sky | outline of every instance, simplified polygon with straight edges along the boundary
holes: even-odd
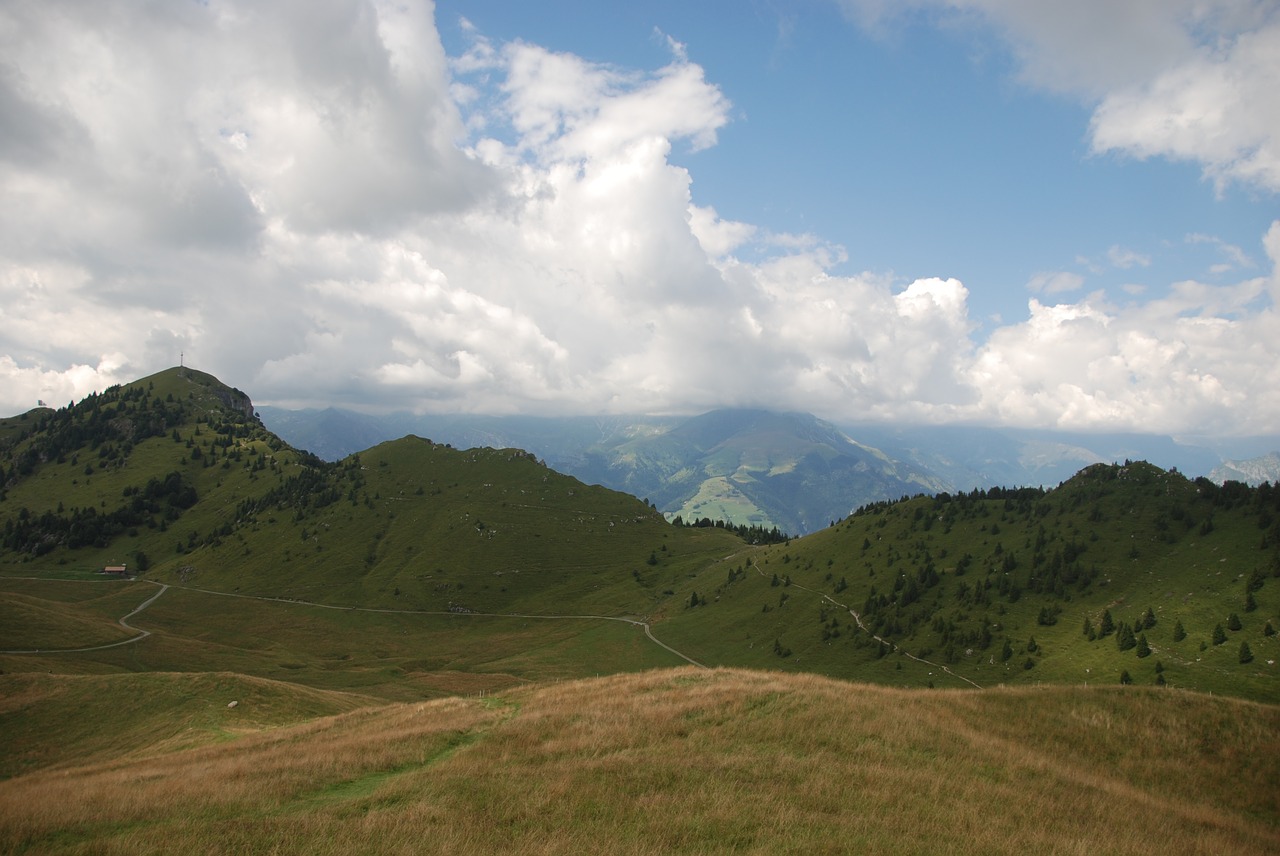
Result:
[[[248,392],[258,405],[503,414],[693,413],[735,405],[806,411],[834,421],[990,425],[1211,436],[1280,434],[1280,5],[1270,0],[656,0],[644,3],[488,0],[9,0],[0,6],[0,414],[65,403],[183,362]]]

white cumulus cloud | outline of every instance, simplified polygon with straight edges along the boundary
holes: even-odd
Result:
[[[1139,158],[1160,157],[1197,162],[1218,186],[1234,182],[1280,192],[1280,26],[1280,7],[1271,0],[1039,0],[909,0],[900,4],[880,0],[840,0],[853,18],[867,26],[882,27],[904,12],[923,10],[997,30],[1019,61],[1021,79],[1029,85],[1081,97],[1094,109],[1090,130],[1091,147],[1098,152],[1114,151]]]
[[[732,111],[728,98],[680,44],[656,70],[626,70],[521,42],[495,44],[471,27],[472,48],[462,57],[446,58],[429,5],[357,0],[265,4],[240,0],[143,6],[122,0],[51,3],[17,0],[0,7],[0,189],[7,203],[0,207],[0,409],[18,413],[41,399],[57,403],[176,364],[179,356],[272,404],[488,412],[684,412],[735,405],[801,409],[838,419],[956,420],[1159,430],[1272,430],[1280,421],[1280,338],[1275,307],[1280,291],[1280,223],[1263,240],[1269,272],[1231,285],[1175,284],[1158,299],[1118,308],[1096,295],[1068,298],[1084,286],[1080,275],[1056,271],[1033,278],[1027,318],[981,334],[969,316],[969,286],[955,279],[837,273],[850,261],[842,248],[813,235],[788,235],[720,217],[671,154],[714,146]],[[1112,56],[1114,70],[1071,78],[1066,35],[1030,74],[1077,87],[1141,87],[1156,56],[1170,69],[1201,50],[1183,27],[1167,22],[1133,62]],[[971,7],[1002,18],[1020,39],[1056,38],[1042,18],[995,2]],[[1117,246],[1113,265],[1141,265],[1143,257]],[[1049,3],[1069,24],[1075,13]]]

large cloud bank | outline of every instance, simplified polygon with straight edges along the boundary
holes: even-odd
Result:
[[[811,236],[779,235],[721,218],[692,197],[690,175],[672,162],[672,151],[713,147],[732,110],[727,97],[674,42],[667,65],[644,73],[605,67],[525,43],[492,44],[477,32],[466,56],[446,57],[429,6],[364,0],[139,4],[126,0],[51,3],[19,0],[0,5],[0,248],[0,412],[20,412],[41,399],[54,404],[176,363],[179,354],[268,403],[530,413],[691,411],[738,404],[803,409],[834,419],[957,420],[1065,427],[1237,433],[1272,432],[1280,422],[1280,223],[1265,238],[1271,273],[1227,287],[1178,282],[1164,298],[1120,306],[1095,295],[1059,305],[1032,300],[1025,320],[1000,327],[979,340],[963,283],[946,278],[895,284],[874,275],[836,276],[843,250]],[[966,3],[999,23],[1026,56],[1028,81],[1089,92],[1098,104],[1091,133],[1096,148],[1196,160],[1216,180],[1280,190],[1276,91],[1277,20],[1252,7],[1210,20],[1224,34],[1211,50],[1186,35],[1209,26],[1133,2],[1168,24],[1167,45],[1152,35],[1151,62],[1115,62],[1072,60],[1062,27],[1024,14],[1020,3]]]

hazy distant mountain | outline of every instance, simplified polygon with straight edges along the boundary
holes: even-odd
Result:
[[[335,409],[295,411],[260,407],[261,419],[288,442],[332,461],[383,441],[412,433],[459,447],[517,447],[532,452],[556,470],[643,498],[670,515],[774,526],[797,535],[821,527],[869,502],[949,489],[952,485],[913,465],[901,465],[875,449],[857,443],[834,426],[807,414],[777,414],[756,410],[721,410],[695,417],[570,417],[558,418],[396,414],[373,416]]]
[[[466,414],[421,415],[404,412],[374,415],[333,408],[321,410],[292,410],[262,406],[258,411],[263,422],[293,446],[306,449],[326,460],[337,460],[381,442],[413,434],[461,448],[519,448],[533,453],[561,472],[580,466],[587,450],[597,445],[610,445],[667,431],[684,421],[684,417],[579,416],[564,417],[492,416]]]
[[[844,427],[848,433],[894,457],[929,471],[953,485],[949,490],[961,491],[996,486],[1053,486],[1073,476],[1080,468],[1095,463],[1109,463],[1127,460],[1147,460],[1165,468],[1174,468],[1191,477],[1206,475],[1223,461],[1219,453],[1206,445],[1179,442],[1168,436],[1115,433],[1093,434],[1026,429],[953,426],[911,426],[859,425]],[[1253,437],[1240,443],[1252,443]]]
[[[1204,439],[1184,443],[1161,435],[1069,433],[1039,430],[961,426],[834,425],[807,414],[782,414],[759,410],[719,410],[693,417],[608,416],[594,417],[550,417],[392,414],[375,416],[337,409],[296,411],[265,407],[259,409],[264,423],[288,442],[330,461],[410,433],[459,447],[521,448],[534,454],[558,471],[647,499],[666,514],[777,526],[795,535],[815,530],[869,502],[920,493],[961,492],[997,486],[1054,486],[1090,464],[1143,459],[1193,477],[1209,475],[1236,449],[1246,457],[1260,447],[1280,447],[1280,438]],[[1258,475],[1228,475],[1223,478],[1276,480],[1261,469]]]
[[[1273,484],[1280,483],[1280,452],[1272,452],[1263,456],[1242,460],[1229,460],[1224,462],[1210,473],[1209,478],[1219,484],[1229,480],[1243,482],[1254,487],[1267,481]]]
[[[868,503],[948,489],[948,484],[925,470],[893,460],[878,449],[860,444],[831,424],[807,414],[744,410],[718,410],[689,419],[669,431],[616,444],[600,444],[587,452],[585,464],[571,474],[651,499],[661,510],[691,518],[726,519],[737,523],[772,524],[794,534],[814,531]]]

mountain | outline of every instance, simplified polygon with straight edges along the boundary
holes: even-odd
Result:
[[[1195,477],[1207,475],[1223,460],[1218,449],[1199,441],[1180,441],[1168,436],[1125,433],[1085,433],[1030,429],[965,426],[890,426],[881,424],[843,425],[845,431],[897,460],[907,461],[947,482],[952,493],[997,486],[1050,486],[1062,483],[1084,467],[1097,463],[1113,463],[1127,460],[1145,460]],[[1234,444],[1221,440],[1221,448],[1250,448],[1258,438],[1246,438]]]
[[[1280,483],[1280,452],[1272,452],[1266,455],[1243,460],[1228,460],[1211,472],[1210,479],[1220,484],[1229,480],[1242,482],[1254,486],[1267,482],[1274,484]]]
[[[711,665],[792,668],[893,683],[908,658],[929,665],[930,681],[940,686],[985,686],[1032,681],[1071,682],[1129,680],[1227,692],[1247,686],[1250,697],[1280,701],[1274,670],[1280,647],[1280,488],[1217,484],[1138,463],[1090,466],[1057,488],[992,489],[956,495],[943,494],[872,506],[804,539],[760,548],[730,569],[710,568],[675,591],[677,608],[664,613],[663,637]]]
[[[720,410],[692,417],[609,416],[556,418],[394,414],[376,416],[340,410],[292,411],[263,407],[263,421],[292,444],[333,461],[381,441],[414,433],[462,448],[481,446],[526,448],[560,472],[648,499],[670,517],[721,519],[736,523],[775,526],[793,534],[806,534],[844,516],[862,504],[918,493],[957,492],[1000,486],[1053,486],[1090,464],[1143,459],[1194,477],[1210,474],[1232,450],[1256,449],[1260,444],[1280,445],[1280,438],[1192,439],[1181,441],[1161,435],[1082,433],[969,426],[899,426],[866,423],[836,426],[806,414],[745,410]]]
[[[342,411],[283,411],[263,407],[262,418],[291,443],[331,457],[363,448],[366,441],[385,439],[411,431],[464,448],[483,446],[526,448],[560,472],[649,500],[669,517],[714,519],[801,534],[826,525],[864,503],[955,487],[919,467],[894,461],[875,449],[856,442],[834,426],[808,414],[745,410],[720,410],[690,418],[610,417],[543,418],[397,414],[374,417]]]
[[[546,609],[569,602],[582,612],[643,613],[664,588],[702,561],[743,544],[726,531],[673,528],[658,513],[634,497],[582,482],[549,469],[521,449],[459,449],[411,436],[383,443],[333,464],[292,448],[260,425],[248,397],[196,371],[176,369],[94,395],[68,408],[24,414],[0,425],[10,439],[0,444],[0,562],[97,568],[124,564],[153,576],[255,594],[407,608],[482,611]]]
[[[784,531],[801,534],[818,529],[868,503],[941,489],[946,485],[918,469],[895,462],[879,451],[859,444],[831,425],[807,414],[779,413],[756,410],[720,410],[691,418],[668,431],[612,445],[600,444],[587,451],[584,463],[573,470],[578,477],[649,498],[664,512],[690,519],[710,518],[765,526],[776,525]]]
[[[431,614],[642,621],[671,649],[562,644],[544,660],[571,669],[600,658],[641,667],[669,655],[711,665],[798,670],[882,683],[949,686],[1129,679],[1280,702],[1271,664],[1280,657],[1280,489],[1189,478],[1144,462],[1090,465],[1055,488],[997,487],[875,501],[786,544],[752,545],[722,527],[672,525],[644,500],[555,472],[521,449],[460,448],[409,435],[330,463],[294,449],[260,425],[248,397],[196,372],[172,370],[56,410],[42,410],[0,422],[0,572],[101,580],[93,570],[116,564],[185,592],[353,610],[384,610],[422,622]],[[727,410],[684,421],[660,434],[615,442],[601,460],[633,479],[654,478],[692,486],[719,479],[766,514],[780,513],[750,492],[763,483],[805,515],[807,497],[869,483],[894,491],[911,474],[813,417]],[[20,589],[2,601],[11,644],[43,648],[71,635],[105,645],[122,639],[112,603],[64,602],[50,588]],[[489,633],[477,624],[463,653],[443,636],[420,639],[411,650],[449,649],[457,671],[474,672],[488,651],[502,649],[503,673],[529,674],[529,661],[505,646],[538,647],[531,627]],[[362,661],[315,660],[309,643],[292,644],[257,676],[281,680],[280,663],[294,663],[320,687],[351,680],[402,647],[384,640]],[[162,669],[164,648],[136,646],[132,662]],[[272,646],[285,630],[266,617],[250,636]],[[312,613],[306,624],[325,640],[347,631]],[[186,618],[200,625],[218,613],[209,603]],[[389,693],[393,674],[374,669]],[[420,660],[405,648],[401,670]],[[602,632],[582,625],[572,639]]]
[[[72,403],[0,420],[0,852],[357,851],[554,852],[720,852],[942,850],[964,829],[962,852],[1147,852],[1157,836],[1174,852],[1275,853],[1280,745],[1280,487],[1189,477],[1144,461],[1090,464],[1054,487],[992,487],[873,502],[806,536],[757,546],[718,526],[675,526],[641,499],[557,473],[520,448],[469,448],[407,435],[328,462],[292,447],[258,422],[249,396],[197,371],[176,368]],[[812,417],[733,410],[677,422],[658,432],[578,423],[579,437],[612,431],[599,459],[638,478],[688,461],[737,486],[781,479],[799,503],[832,465],[887,481],[913,472]],[[977,445],[948,465],[970,469],[991,454]],[[99,570],[125,561],[129,574],[108,577]]]
[[[416,414],[405,412],[370,414],[338,408],[293,410],[264,406],[257,410],[264,424],[296,448],[305,449],[326,460],[335,461],[381,442],[413,434],[464,449],[481,447],[526,449],[559,471],[569,473],[582,463],[587,450],[597,446],[607,446],[667,431],[684,421],[678,417],[592,416],[541,417],[531,416],[494,416],[470,414]]]

